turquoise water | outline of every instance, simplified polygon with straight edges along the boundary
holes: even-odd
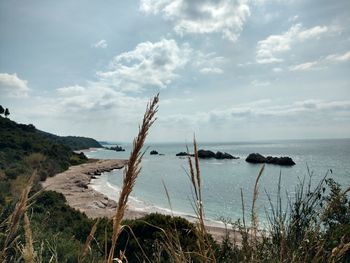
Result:
[[[250,210],[252,199],[254,184],[261,165],[246,163],[245,159],[249,153],[257,152],[264,155],[283,156],[291,156],[296,163],[294,167],[284,167],[272,165],[266,165],[265,170],[260,182],[259,195],[257,206],[261,221],[265,221],[265,212],[269,209],[268,194],[274,199],[276,197],[278,180],[280,173],[282,181],[282,193],[288,193],[292,195],[298,182],[307,175],[307,165],[312,173],[312,182],[317,183],[331,168],[332,172],[329,176],[333,178],[345,188],[350,185],[350,139],[333,140],[278,141],[241,143],[199,144],[199,148],[215,151],[224,151],[241,158],[237,160],[200,160],[203,189],[203,196],[206,218],[217,220],[222,218],[235,220],[241,218],[242,212],[240,189],[243,190],[246,207],[246,210]],[[132,196],[149,204],[165,208],[169,207],[162,181],[166,186],[170,196],[173,210],[189,214],[194,214],[191,203],[192,197],[190,183],[185,171],[188,167],[187,159],[174,156],[181,151],[186,151],[186,144],[150,144],[143,160],[141,173],[136,183]],[[87,153],[88,157],[104,159],[119,158],[128,158],[131,145],[122,144],[127,152],[116,152],[103,149]],[[122,178],[119,170],[108,174],[108,183],[120,187]],[[159,156],[149,155],[150,150],[155,150],[165,155]]]

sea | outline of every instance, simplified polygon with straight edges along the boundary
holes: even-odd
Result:
[[[198,143],[198,149],[227,152],[240,158],[232,160],[201,159],[200,163],[203,203],[206,218],[215,221],[234,222],[243,218],[243,208],[245,212],[245,218],[248,222],[250,218],[253,197],[254,185],[262,165],[246,163],[245,159],[251,153],[259,153],[265,156],[289,156],[295,161],[296,165],[289,167],[267,164],[259,182],[256,209],[260,221],[263,225],[267,223],[267,214],[271,213],[272,205],[276,204],[279,180],[280,178],[282,206],[287,212],[287,203],[292,200],[298,185],[304,181],[305,187],[311,182],[311,187],[315,187],[324,177],[333,178],[344,189],[350,186],[350,139],[324,139],[320,140],[295,140],[244,142],[220,143]],[[185,143],[157,143],[145,145],[146,152],[142,161],[142,170],[137,180],[130,199],[136,209],[151,212],[172,212],[176,214],[194,216],[194,206],[193,192],[188,175],[189,166],[187,158],[177,157],[176,153],[186,151],[193,152],[193,146]],[[105,174],[92,181],[94,188],[110,197],[117,196],[122,184],[123,170],[116,170]],[[103,149],[97,149],[85,153],[89,158],[108,159],[127,159],[130,154],[132,144],[120,144],[126,152],[119,152]],[[162,155],[150,155],[150,150],[155,150]],[[241,193],[243,193],[243,203]]]

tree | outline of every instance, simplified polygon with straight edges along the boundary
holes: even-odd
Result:
[[[5,114],[4,112],[5,116],[6,117],[10,115],[10,113],[8,109],[7,107],[5,110]]]
[[[0,115],[3,114],[4,114],[5,110],[2,106],[1,104],[0,107]]]

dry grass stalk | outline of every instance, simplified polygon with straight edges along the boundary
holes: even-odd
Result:
[[[178,231],[175,222],[172,227],[172,231],[167,232],[163,229],[156,226],[151,225],[163,232],[164,235],[163,238],[161,246],[159,249],[158,257],[157,262],[161,262],[161,258],[162,250],[163,248],[171,258],[172,258],[173,262],[179,263],[186,262],[190,262],[190,253],[183,250],[182,247],[180,240],[180,235]],[[162,181],[163,185],[171,212],[171,216],[174,217],[171,201],[170,197],[169,192],[164,182],[165,181]],[[149,223],[145,222],[146,224],[150,225]]]
[[[24,215],[24,221],[25,241],[25,245],[21,250],[22,256],[25,262],[28,263],[34,263],[36,258],[36,252],[34,251],[33,242],[32,232],[30,226],[30,221],[28,216],[26,212]]]
[[[198,244],[200,252],[200,256],[204,262],[216,262],[215,255],[210,243],[206,229],[204,221],[204,211],[202,198],[201,183],[201,176],[200,172],[198,152],[196,139],[194,137],[194,155],[195,165],[193,169],[192,157],[188,156],[189,169],[190,167],[189,175],[194,192],[195,196],[194,195],[195,201],[194,208],[198,221],[196,225],[197,229]]]
[[[179,233],[175,230],[174,233],[170,232],[165,232],[162,228],[161,231],[163,231],[164,236],[163,243],[164,247],[163,247],[169,256],[171,257],[172,261],[177,263],[192,262],[191,260],[190,253],[188,252],[186,253],[182,248],[181,241],[180,243]],[[158,261],[161,262],[160,255]]]
[[[78,262],[83,262],[84,260],[84,259],[91,249],[90,246],[91,241],[94,239],[95,231],[96,233],[98,222],[99,224],[99,218],[95,223],[91,229],[90,233],[86,240],[82,250],[81,254],[78,259]]]
[[[256,249],[257,241],[258,222],[258,218],[256,210],[256,203],[259,191],[258,190],[259,181],[263,173],[265,166],[265,164],[263,164],[259,172],[257,179],[256,179],[253,193],[253,197],[251,215],[251,226],[252,230],[251,237],[251,245],[253,250],[251,255],[252,257],[251,259],[253,263],[255,260]]]
[[[265,164],[263,164],[261,168],[255,183],[253,194],[253,198],[251,216],[252,230],[253,232],[252,237],[252,239],[253,237],[255,242],[257,239],[258,222],[258,218],[256,210],[256,203],[259,191],[258,192],[258,187],[259,181],[263,173],[265,166]]]
[[[108,257],[107,262],[112,263],[113,261],[116,243],[121,230],[121,222],[123,218],[129,196],[132,191],[133,187],[140,172],[141,168],[140,166],[144,152],[142,152],[142,148],[144,144],[146,138],[148,134],[149,129],[152,125],[156,119],[155,114],[157,113],[158,109],[159,93],[150,102],[147,106],[146,111],[144,115],[141,127],[139,127],[139,132],[133,143],[133,148],[130,155],[128,163],[124,171],[123,186],[119,197],[117,209],[116,213],[113,218],[113,224],[112,245]]]
[[[16,204],[15,208],[13,212],[10,216],[7,221],[8,227],[6,231],[6,238],[4,242],[3,248],[0,254],[0,261],[2,262],[6,262],[6,258],[7,250],[11,247],[13,243],[16,239],[14,238],[17,232],[18,227],[21,219],[26,211],[28,207],[28,203],[30,200],[28,197],[30,190],[31,190],[34,179],[36,176],[36,172],[33,172],[32,176],[29,179],[25,187],[22,192],[19,200]]]

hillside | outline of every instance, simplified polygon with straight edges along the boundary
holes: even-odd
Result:
[[[78,150],[92,148],[101,148],[103,147],[99,142],[94,139],[86,137],[76,136],[59,136],[45,132],[38,130],[38,133],[40,133],[49,140],[58,144],[62,144],[67,146],[72,150]]]
[[[4,199],[11,190],[11,186],[17,177],[24,177],[30,175],[35,168],[38,171],[39,179],[43,180],[47,177],[68,169],[69,165],[79,164],[88,161],[84,154],[76,154],[68,146],[58,143],[58,136],[49,136],[38,130],[32,125],[19,124],[7,118],[0,117],[0,199]],[[75,144],[73,139],[73,145],[81,145],[79,141]]]

